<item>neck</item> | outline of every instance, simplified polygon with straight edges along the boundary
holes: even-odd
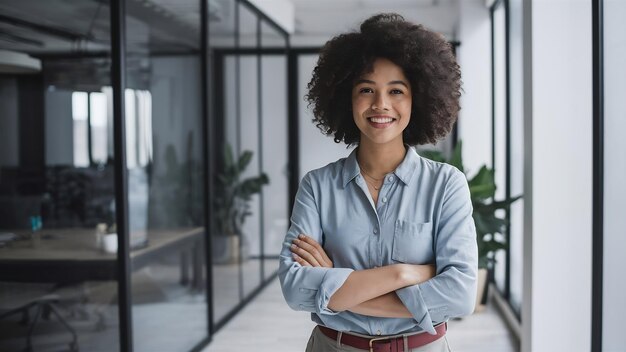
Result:
[[[362,138],[362,143],[360,143],[357,152],[357,158],[361,169],[364,169],[366,173],[375,178],[382,178],[386,174],[396,169],[399,164],[403,161],[406,151],[401,139],[387,144],[379,144],[369,143]]]

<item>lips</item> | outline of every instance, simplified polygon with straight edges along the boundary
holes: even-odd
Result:
[[[385,128],[389,126],[397,120],[398,119],[388,116],[374,116],[372,117],[368,117],[367,119],[370,125],[376,128]]]

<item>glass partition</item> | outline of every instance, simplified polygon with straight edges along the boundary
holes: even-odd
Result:
[[[263,235],[262,242],[263,264],[263,274],[265,279],[276,273],[278,266],[278,256],[282,248],[282,242],[289,225],[289,209],[288,178],[289,174],[288,155],[288,141],[286,137],[288,133],[287,74],[287,59],[285,38],[269,23],[261,20],[261,28],[260,81],[261,100],[260,109],[262,124],[262,168],[267,174],[270,182],[266,187],[263,194]]]
[[[110,18],[108,1],[89,2],[45,1],[26,0],[22,1],[0,1],[0,54],[3,63],[0,67],[0,351],[42,350],[85,351],[119,351],[118,288],[115,219],[115,193],[111,143],[112,114]]]
[[[493,80],[494,86],[493,105],[494,109],[493,114],[494,137],[493,144],[494,173],[496,188],[495,199],[499,200],[506,199],[506,181],[507,177],[506,173],[507,151],[507,98],[506,61],[506,11],[504,1],[500,1],[496,3],[492,13],[493,27],[493,72],[494,76]],[[494,273],[496,285],[501,292],[506,292],[506,251],[498,251],[495,256]],[[496,215],[501,218],[505,218],[505,210],[497,210]],[[493,234],[500,241],[505,241],[504,234]]]
[[[214,189],[212,208],[212,217],[213,225],[211,229],[212,253],[212,295],[214,311],[213,318],[215,322],[222,321],[241,301],[241,284],[239,260],[240,247],[238,237],[228,232],[227,221],[228,216],[227,195],[229,180],[224,178],[229,167],[233,165],[232,161],[227,165],[225,155],[229,150],[231,155],[238,155],[239,147],[237,128],[238,114],[238,82],[237,77],[238,67],[235,59],[226,60],[219,50],[233,50],[237,47],[238,9],[237,2],[231,0],[219,12],[209,17],[210,70],[209,74],[211,87],[210,92],[211,111],[214,140],[210,142],[213,150],[213,166],[214,174],[210,176]]]
[[[208,337],[208,326],[205,277],[204,224],[204,162],[202,142],[202,108],[200,20],[200,2],[189,3],[185,12],[173,3],[150,2],[149,6],[128,0],[126,17],[125,108],[126,165],[128,174],[128,216],[130,241],[132,324],[134,351],[189,351]]]
[[[623,20],[626,15],[626,3],[618,0],[604,0],[603,23],[601,23],[604,38],[603,49],[604,80],[603,89],[604,121],[603,140],[604,161],[603,180],[604,184],[603,195],[603,203],[604,219],[600,219],[603,223],[603,255],[602,324],[602,351],[620,351],[626,346],[626,337],[621,328],[621,323],[626,312],[624,301],[626,294],[626,280],[622,270],[625,264],[626,242],[624,231],[626,220],[624,213],[626,206],[626,187],[624,183],[624,174],[626,174],[626,159],[623,153],[626,148],[626,142],[622,133],[626,128],[626,100],[626,88],[623,83],[626,79],[626,25]]]
[[[0,0],[0,219],[0,351],[47,350],[118,351],[122,341],[132,341],[131,350],[199,351],[209,338],[276,273],[276,256],[286,229],[287,205],[286,64],[287,34],[274,24],[247,1],[174,2],[117,0],[111,3],[125,16],[122,36],[112,35],[110,3],[106,0],[81,2],[24,0],[19,2]],[[118,256],[121,228],[117,226],[115,176],[123,172],[114,168],[114,99],[121,91],[123,98],[126,192],[128,228],[129,258]],[[123,92],[112,80],[112,50],[122,44]],[[201,37],[208,37],[208,72],[204,70]],[[130,298],[117,288],[130,281]],[[132,321],[121,320],[129,301]],[[206,182],[212,183],[211,199],[206,200]],[[202,19],[208,19],[208,33],[201,33]],[[211,229],[205,227],[206,210],[210,210]],[[209,141],[204,140],[203,126],[209,126]],[[127,263],[128,271],[118,271],[118,265]],[[205,256],[207,248],[212,249],[210,264]],[[211,298],[214,311],[209,311],[207,297]],[[268,55],[259,46],[267,45]],[[237,197],[232,197],[235,184]]]
[[[240,181],[245,182],[246,179],[256,179],[263,171],[260,164],[261,154],[259,131],[261,127],[259,105],[260,94],[259,87],[259,55],[253,53],[239,54],[228,57],[234,59],[238,65],[237,80],[239,85],[238,94],[238,122],[237,131],[239,144],[238,152],[240,156],[247,152],[251,152],[252,159],[245,169],[241,170]],[[261,200],[264,196],[264,189],[260,189],[258,193],[250,194],[250,198],[247,202],[247,215],[242,224],[240,233],[242,249],[240,259],[243,294],[245,298],[256,288],[260,286],[261,278],[261,247],[262,229],[261,225],[263,208],[261,208]],[[246,6],[239,2],[239,26],[238,34],[240,50],[252,49],[256,51],[258,44],[258,37],[257,32],[259,18]]]
[[[523,75],[522,0],[510,0],[508,4],[510,5],[509,16],[510,21],[509,28],[509,48],[510,58],[509,65],[510,89],[509,102],[510,126],[509,130],[510,160],[510,196],[524,195],[523,181],[524,169],[524,120],[523,115],[524,111],[523,90]],[[510,271],[509,275],[510,285],[510,297],[509,301],[514,311],[521,317],[523,294],[523,239],[524,235],[523,222],[524,197],[511,204],[510,214],[509,250],[510,262]]]
[[[212,207],[214,222],[212,232],[214,322],[220,327],[231,315],[234,310],[249,299],[276,273],[278,253],[287,228],[288,205],[287,164],[287,41],[285,33],[272,24],[246,2],[239,2],[236,8],[230,8],[214,18],[210,28],[211,83],[213,87],[211,109],[215,138],[211,143],[215,157],[213,181],[215,192]]]

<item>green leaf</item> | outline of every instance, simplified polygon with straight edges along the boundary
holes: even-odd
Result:
[[[506,220],[494,217],[488,217],[478,215],[474,215],[474,219],[475,221],[477,234],[481,235],[498,233],[502,234],[504,231],[507,224]]]
[[[252,151],[247,150],[243,152],[239,158],[238,163],[238,172],[241,173],[246,169],[252,159],[253,155]]]
[[[520,196],[513,197],[506,200],[498,201],[494,201],[488,204],[476,204],[475,207],[479,208],[481,212],[495,212],[496,210],[505,209],[510,205],[516,201],[522,198],[522,195],[518,195]]]
[[[482,200],[490,198],[494,196],[496,188],[494,184],[481,184],[477,185],[470,185],[469,187],[472,200]]]
[[[225,143],[224,148],[224,156],[223,154],[224,160],[223,160],[225,168],[226,169],[227,169],[231,168],[234,163],[233,153],[232,148],[229,143]]]
[[[494,180],[494,174],[492,170],[483,165],[476,175],[467,182],[469,186],[472,199],[484,199],[494,197],[496,188]]]

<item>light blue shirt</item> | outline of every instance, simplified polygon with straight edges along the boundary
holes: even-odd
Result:
[[[299,186],[291,218],[291,225],[286,236],[280,256],[279,275],[285,300],[292,309],[311,312],[312,321],[336,330],[372,335],[387,335],[424,330],[435,335],[434,325],[450,318],[471,314],[475,305],[477,282],[477,242],[468,183],[464,174],[451,165],[432,161],[418,155],[413,148],[408,148],[405,158],[395,171],[386,175],[378,197],[378,205],[374,204],[356,159],[356,148],[349,156],[306,174]],[[426,282],[396,290],[397,295],[414,318],[384,318],[361,315],[349,311],[335,312],[328,308],[329,299],[344,282],[352,271],[390,265],[395,263],[436,264],[436,276]],[[294,261],[288,246],[301,232],[320,242],[334,264],[334,268],[304,267]]]

